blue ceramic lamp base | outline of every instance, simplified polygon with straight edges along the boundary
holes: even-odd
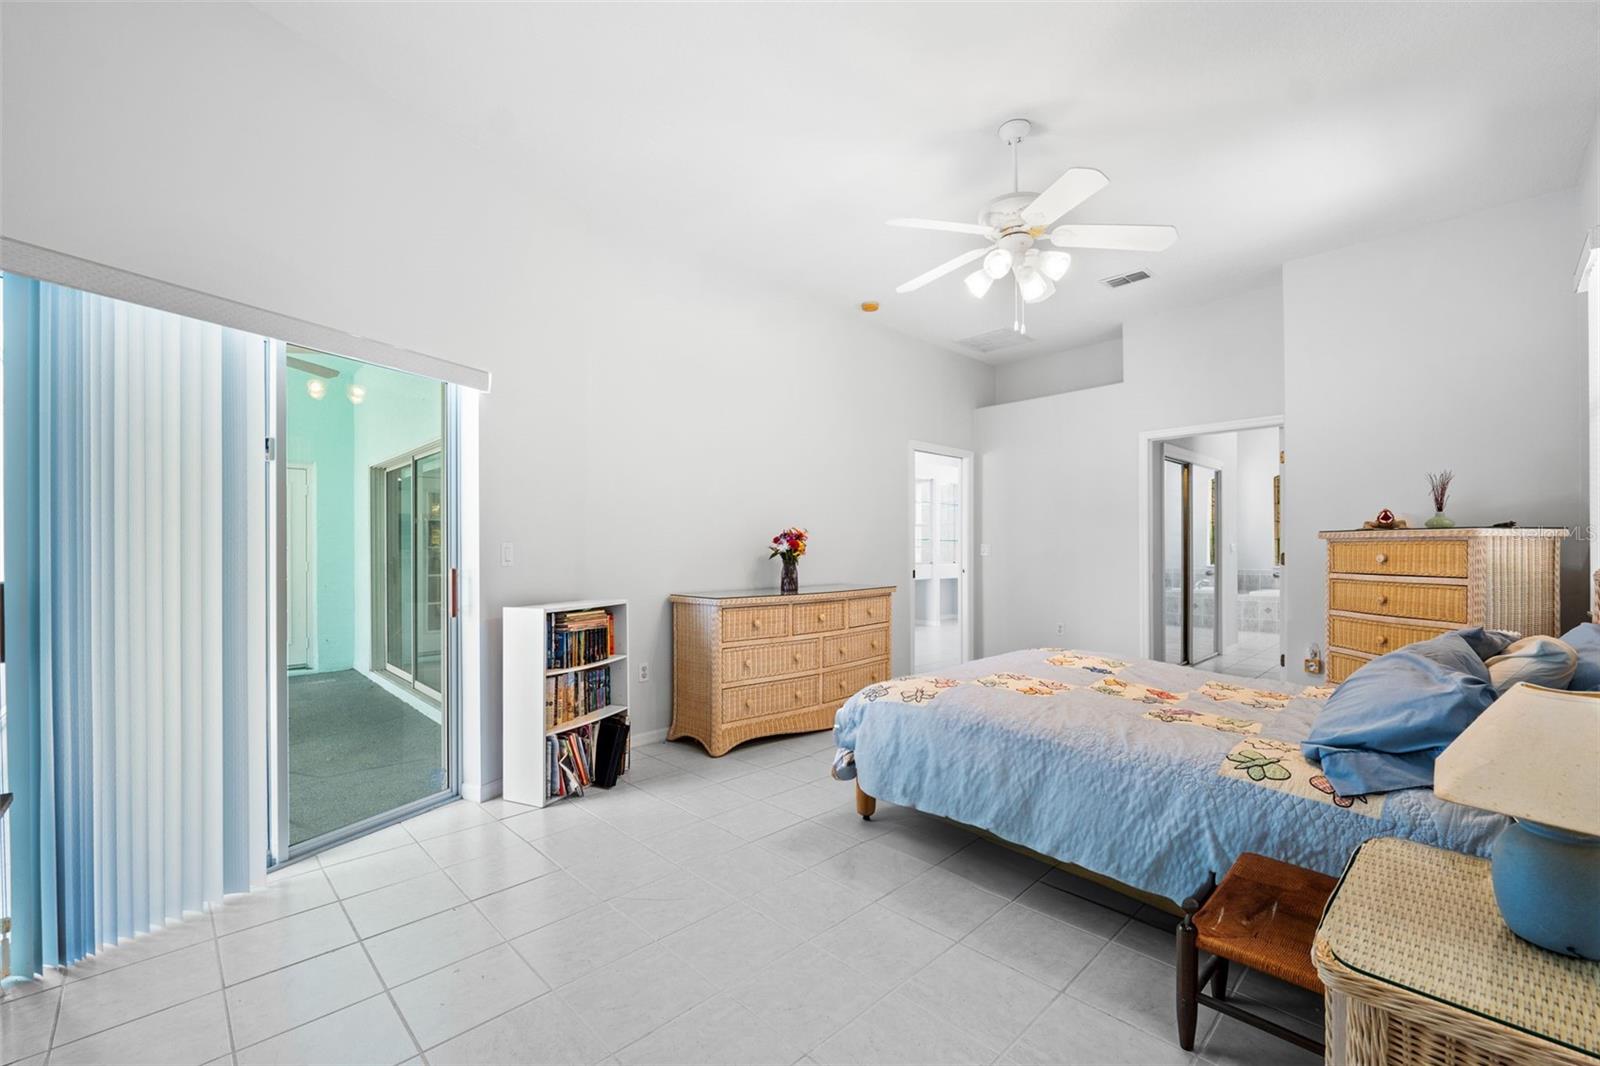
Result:
[[[1600,838],[1566,831],[1529,821],[1514,821],[1500,832],[1493,845],[1492,881],[1497,903],[1507,925],[1518,937],[1559,954],[1600,961]]]

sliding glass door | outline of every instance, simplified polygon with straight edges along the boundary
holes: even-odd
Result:
[[[1169,447],[1162,463],[1162,554],[1163,660],[1194,665],[1219,655],[1219,515],[1218,511],[1219,471],[1214,467],[1198,462]]]
[[[290,346],[280,367],[284,493],[282,601],[289,609],[277,735],[274,858],[279,861],[350,838],[455,794],[456,717],[450,696],[452,521],[447,387],[440,381]]]
[[[435,701],[442,699],[446,584],[444,537],[445,480],[443,451],[438,443],[372,468],[374,513],[383,516],[374,526],[380,541],[374,548],[373,606],[375,658],[393,678]]]

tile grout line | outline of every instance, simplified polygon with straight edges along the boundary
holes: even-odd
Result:
[[[226,979],[222,966],[220,946],[220,939],[216,934],[215,910],[213,909],[207,919],[211,925],[213,945],[219,983],[218,992],[222,1002],[229,1043],[229,1057],[232,1062],[237,1063],[238,1048],[232,1021]]]

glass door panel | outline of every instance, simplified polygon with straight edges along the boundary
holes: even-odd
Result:
[[[959,456],[918,450],[913,454],[913,574],[912,591],[914,623],[913,669],[919,672],[956,665],[965,660],[965,574],[963,536],[964,461]]]
[[[274,861],[282,861],[371,830],[450,795],[454,720],[448,698],[449,491],[444,440],[445,387],[441,382],[290,346],[281,365],[284,466],[306,469],[314,486],[303,517],[314,594],[304,598],[313,617],[305,628],[316,646],[304,669],[285,670],[276,745]]]
[[[1187,545],[1185,508],[1184,504],[1187,478],[1186,464],[1167,458],[1163,463],[1162,553],[1161,576],[1163,627],[1162,660],[1172,663],[1183,663],[1187,661],[1185,642],[1188,599],[1186,593],[1187,586],[1185,550]]]
[[[445,592],[446,578],[444,556],[444,482],[442,453],[435,452],[415,460],[416,524],[419,535],[417,582],[423,592],[419,599],[414,639],[415,657],[413,676],[418,687],[427,689],[436,699],[443,686],[443,642],[446,606]]]
[[[1192,463],[1189,467],[1189,583],[1190,593],[1188,662],[1198,664],[1218,655],[1219,570],[1217,512],[1218,470]]]
[[[414,493],[415,479],[411,463],[385,472],[385,509],[384,518],[385,540],[385,664],[392,670],[409,680],[412,674],[416,604],[416,573]]]

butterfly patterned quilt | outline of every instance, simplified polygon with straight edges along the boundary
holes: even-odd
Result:
[[[864,791],[880,799],[982,828],[1007,840],[1177,902],[1189,894],[1213,871],[1220,877],[1241,852],[1252,851],[1337,876],[1355,847],[1372,836],[1399,836],[1470,854],[1485,854],[1504,817],[1438,800],[1428,788],[1368,796],[1337,796],[1316,765],[1301,757],[1299,745],[1331,689],[1244,681],[1183,666],[1063,649],[1032,649],[981,659],[935,675],[902,678],[866,687],[836,713],[836,777],[857,776]]]

